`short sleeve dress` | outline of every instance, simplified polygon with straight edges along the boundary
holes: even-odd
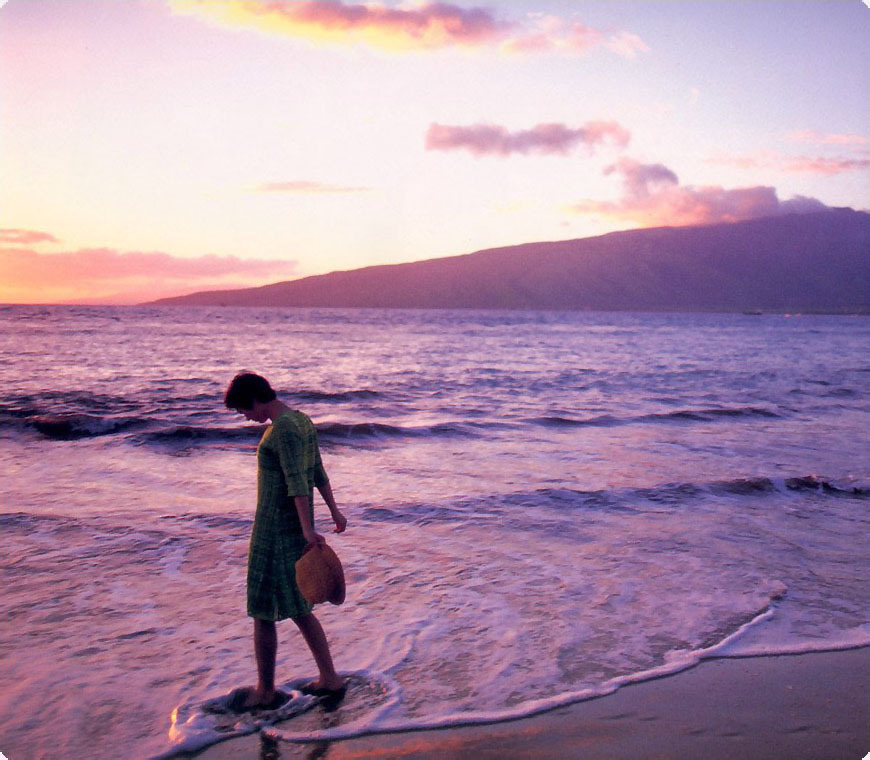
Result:
[[[258,447],[258,499],[249,550],[247,580],[247,612],[250,617],[273,621],[302,617],[310,613],[312,608],[298,590],[295,575],[295,563],[301,557],[305,543],[294,500],[294,496],[307,496],[313,524],[313,491],[315,486],[325,485],[328,481],[320,456],[316,429],[309,417],[301,412],[290,410],[277,417],[264,433]]]

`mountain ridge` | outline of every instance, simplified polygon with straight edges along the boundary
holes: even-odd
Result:
[[[318,275],[251,288],[205,291],[149,302],[160,305],[258,306],[646,311],[807,311],[843,313],[870,312],[870,213],[846,209],[830,209],[819,212],[781,215],[738,222],[692,227],[662,227],[612,232],[600,236],[561,241],[527,243],[408,263],[376,265]]]

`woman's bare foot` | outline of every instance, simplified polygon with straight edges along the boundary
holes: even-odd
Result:
[[[336,695],[344,692],[346,688],[345,680],[337,676],[333,679],[327,679],[321,678],[304,685],[301,689],[302,693],[316,695],[320,696],[325,695]]]
[[[232,711],[240,713],[255,710],[266,710],[275,709],[288,700],[288,695],[278,690],[263,690],[256,687],[241,687],[231,692],[227,707]]]

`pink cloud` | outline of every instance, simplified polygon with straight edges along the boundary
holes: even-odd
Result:
[[[799,130],[793,132],[788,135],[789,140],[795,142],[809,143],[821,145],[866,145],[870,144],[870,139],[863,136],[851,134],[823,133],[811,130]]]
[[[417,9],[397,9],[375,5],[344,5],[340,2],[329,2],[316,1],[296,3],[270,3],[272,8],[306,23],[344,30],[352,30],[358,28],[377,28],[422,41],[435,30],[437,37],[452,42],[478,42],[492,37],[500,31],[500,26],[488,10],[478,8],[464,9],[457,6],[444,3],[427,4]]]
[[[634,199],[648,198],[653,194],[679,184],[678,176],[665,166],[661,164],[641,164],[631,159],[623,158],[617,163],[606,168],[604,172],[606,175],[617,173],[622,175],[624,185],[625,195]]]
[[[837,174],[850,171],[870,168],[870,158],[856,158],[852,159],[844,158],[809,157],[795,157],[784,160],[783,170],[790,172],[801,172],[823,174]]]
[[[47,254],[24,248],[0,248],[0,301],[42,303],[77,300],[98,300],[110,297],[123,302],[123,293],[137,293],[139,300],[206,287],[255,285],[275,281],[296,272],[296,261],[279,261],[210,255],[193,258],[176,257],[163,252],[125,252],[104,248],[81,249],[77,251]]]
[[[638,35],[625,31],[609,34],[603,44],[606,48],[624,57],[631,58],[635,58],[640,52],[647,52],[649,48]]]
[[[710,163],[732,166],[744,169],[763,169],[791,173],[809,173],[829,175],[870,168],[870,158],[866,157],[859,158],[796,156],[788,156],[772,151],[764,151],[752,155],[736,156],[719,156],[709,159]]]
[[[622,197],[616,201],[584,201],[569,208],[576,213],[598,215],[643,226],[677,226],[731,222],[786,213],[803,213],[827,208],[819,200],[800,196],[782,202],[778,197],[774,187],[761,186],[727,189],[717,186],[683,186],[674,172],[660,164],[642,164],[627,157],[605,170],[607,174],[620,174],[623,185]]]
[[[370,188],[330,185],[312,181],[300,180],[263,183],[255,188],[256,192],[269,193],[308,194],[338,194],[347,193],[368,192]]]
[[[625,58],[635,58],[639,53],[646,52],[650,49],[637,34],[624,31],[606,31],[593,28],[579,22],[570,22],[560,17],[549,15],[536,17],[531,24],[519,27],[517,31],[503,41],[502,46],[507,52],[551,52],[586,53],[597,48],[604,48]]]
[[[450,150],[465,149],[477,156],[488,155],[508,156],[513,153],[565,154],[572,148],[579,144],[591,149],[606,141],[624,147],[630,141],[630,133],[615,122],[594,121],[577,128],[572,128],[560,123],[540,124],[530,129],[511,132],[503,126],[486,124],[466,126],[450,126],[433,123],[428,130],[425,143],[427,150]]]
[[[200,17],[225,26],[253,28],[270,33],[309,40],[316,43],[355,44],[360,43],[383,49],[433,49],[457,46],[470,47],[495,46],[510,52],[560,51],[575,53],[601,47],[623,56],[633,57],[649,49],[637,35],[622,31],[610,32],[598,30],[554,16],[532,15],[520,21],[499,18],[491,9],[483,7],[465,7],[443,2],[432,2],[406,7],[394,7],[379,3],[346,3],[341,0],[270,1],[264,0],[170,0],[173,12]]]
[[[44,232],[29,230],[4,228],[6,229],[0,229],[0,243],[5,243],[15,245],[34,245],[42,243],[57,243],[58,241],[53,235]]]
[[[429,3],[409,8],[396,8],[374,3],[346,4],[340,0],[312,0],[308,1],[226,0],[218,3],[198,0],[173,0],[172,7],[176,12],[200,16],[230,26],[247,26],[274,33],[320,41],[350,44],[363,41],[376,47],[432,48],[460,45],[480,45],[502,37],[510,26],[495,18],[491,11],[483,8],[464,8],[446,3]]]

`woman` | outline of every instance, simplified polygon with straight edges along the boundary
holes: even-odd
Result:
[[[299,628],[317,664],[320,677],[302,690],[307,693],[334,697],[343,694],[343,682],[336,672],[324,631],[296,584],[295,565],[306,545],[326,540],[313,527],[313,491],[316,486],[329,509],[338,534],[345,530],[347,521],[337,507],[320,455],[315,427],[309,417],[281,402],[266,379],[256,374],[243,372],[232,380],[225,395],[225,406],[258,423],[271,422],[258,445],[258,498],[249,551],[247,581],[247,614],[254,619],[253,636],[258,675],[258,685],[233,691],[230,707],[236,710],[273,709],[286,701],[287,696],[276,690],[274,677],[277,649],[276,621],[291,618]]]

